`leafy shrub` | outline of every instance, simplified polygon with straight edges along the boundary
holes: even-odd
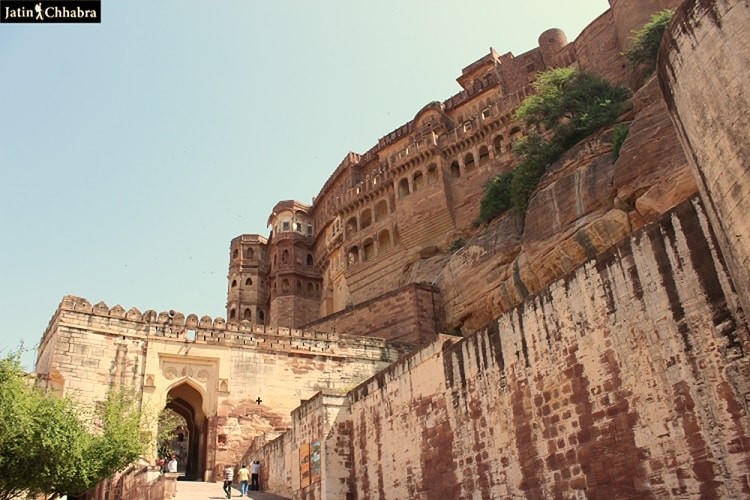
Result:
[[[668,9],[653,14],[650,19],[641,29],[634,33],[632,38],[633,42],[632,47],[622,54],[629,60],[633,66],[638,66],[643,65],[646,69],[648,74],[652,73],[655,69],[659,46],[665,30],[671,19],[675,11]]]
[[[515,118],[524,120],[529,131],[528,135],[515,146],[514,152],[520,161],[514,172],[496,178],[487,185],[480,207],[480,220],[484,223],[511,208],[520,214],[526,211],[530,197],[547,168],[558,159],[569,148],[601,127],[611,124],[627,109],[629,94],[625,88],[613,85],[598,76],[571,68],[557,68],[539,74],[534,84],[536,94],[525,99],[516,111]]]
[[[0,484],[0,498],[25,498],[42,494],[50,498],[65,494],[81,494],[115,472],[124,468],[133,461],[146,449],[148,437],[141,432],[141,414],[136,395],[126,390],[111,390],[105,401],[93,408],[82,408],[72,400],[46,391],[31,384],[21,368],[19,355],[15,353],[0,359]]]
[[[533,85],[537,93],[524,100],[515,113],[515,117],[524,121],[533,130],[542,128],[552,131],[552,142],[566,149],[601,127],[611,123],[626,109],[629,93],[624,87],[616,86],[596,75],[571,68],[557,68],[540,74]]]
[[[452,253],[455,252],[464,247],[465,243],[463,239],[460,238],[455,240],[449,245],[448,250],[448,251]]]
[[[612,156],[615,161],[619,156],[621,147],[625,140],[629,132],[629,126],[624,123],[619,123],[614,127],[612,141],[613,149]]]
[[[489,182],[485,189],[485,192],[480,203],[480,211],[479,218],[481,222],[488,222],[513,206],[511,200],[511,186],[513,173],[507,173],[496,177]]]
[[[525,213],[528,206],[528,202],[539,181],[546,171],[549,165],[558,159],[564,150],[553,141],[548,141],[536,133],[532,133],[517,143],[514,152],[521,159],[513,174],[511,185],[511,205],[515,212],[521,214]]]

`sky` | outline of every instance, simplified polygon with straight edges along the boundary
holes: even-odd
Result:
[[[224,317],[230,240],[241,234],[268,234],[267,219],[277,201],[295,199],[309,204],[348,151],[364,153],[383,136],[412,119],[424,104],[450,97],[461,90],[455,80],[463,68],[488,53],[490,47],[517,55],[536,47],[539,35],[549,28],[561,28],[572,42],[584,27],[608,8],[607,0],[448,1],[444,0],[300,0],[199,2],[192,0],[102,0],[102,24],[24,25],[0,24],[0,345],[0,355],[24,346],[24,367],[33,369],[36,346],[63,296],[69,294],[112,305]]]

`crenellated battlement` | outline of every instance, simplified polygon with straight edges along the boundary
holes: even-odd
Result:
[[[201,344],[275,351],[291,354],[373,359],[380,359],[386,350],[389,356],[399,357],[410,352],[407,346],[381,339],[350,336],[344,334],[312,331],[281,327],[271,327],[246,321],[228,322],[221,316],[213,317],[206,315],[199,317],[193,313],[187,315],[173,310],[158,312],[149,309],[142,313],[135,306],[126,311],[120,304],[110,307],[103,300],[93,305],[85,298],[67,295],[63,299],[44,334],[40,348],[42,352],[51,335],[58,329],[67,327],[84,329],[105,334],[134,338]]]

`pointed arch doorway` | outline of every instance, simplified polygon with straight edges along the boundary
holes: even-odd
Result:
[[[166,407],[181,416],[185,421],[185,431],[182,438],[186,441],[184,463],[177,469],[184,472],[186,480],[203,481],[206,466],[207,419],[203,409],[203,395],[187,381],[182,381],[168,391]]]

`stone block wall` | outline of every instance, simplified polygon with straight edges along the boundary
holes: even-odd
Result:
[[[63,392],[87,404],[105,399],[110,387],[131,387],[143,395],[143,407],[156,413],[167,404],[169,395],[181,398],[192,406],[196,428],[207,437],[200,473],[206,472],[209,480],[218,464],[233,463],[244,453],[255,437],[284,430],[291,425],[290,413],[304,400],[321,390],[342,390],[356,385],[409,351],[406,345],[391,345],[382,340],[283,328],[274,329],[248,323],[225,323],[222,318],[185,316],[180,313],[160,314],[150,311],[142,314],[135,308],[127,312],[119,306],[109,308],[104,302],[92,306],[86,299],[69,296],[64,298],[43,337],[36,368],[37,373]]]
[[[750,25],[747,2],[736,0],[695,1],[689,0],[677,11],[662,41],[657,70],[660,84],[672,118],[697,180],[698,186],[743,301],[744,310],[750,310],[750,220],[747,215],[750,211],[750,122],[748,88],[750,77],[750,49],[747,43],[747,35]]]
[[[747,448],[749,426],[745,396],[750,390],[747,354],[750,342],[732,287],[700,203],[693,199],[661,220],[493,322],[488,328],[452,346],[391,381],[380,376],[351,393],[356,498],[371,498],[367,491],[383,491],[386,498],[504,498],[514,496],[537,498],[583,495],[590,497],[682,496],[708,498],[742,497],[750,492],[744,479],[750,470]]]
[[[271,491],[278,495],[292,497],[292,484],[299,484],[299,472],[298,463],[294,458],[293,452],[298,451],[293,443],[292,432],[288,431],[280,435],[276,434],[262,435],[255,438],[251,445],[236,463],[232,462],[237,469],[243,463],[248,465],[257,459],[261,464],[259,476],[260,490],[265,491]]]
[[[728,273],[701,203],[694,198],[520,305],[465,339],[443,336],[418,353],[395,364],[348,393],[349,411],[339,411],[325,443],[326,451],[349,465],[349,477],[328,483],[320,498],[630,498],[639,497],[738,498],[750,495],[750,422],[747,405],[750,390],[750,336]]]
[[[351,334],[414,344],[423,344],[430,341],[443,327],[440,321],[442,317],[440,292],[438,288],[423,284],[411,284],[391,291],[381,296],[304,326],[309,330],[318,330],[334,332],[347,332]]]

